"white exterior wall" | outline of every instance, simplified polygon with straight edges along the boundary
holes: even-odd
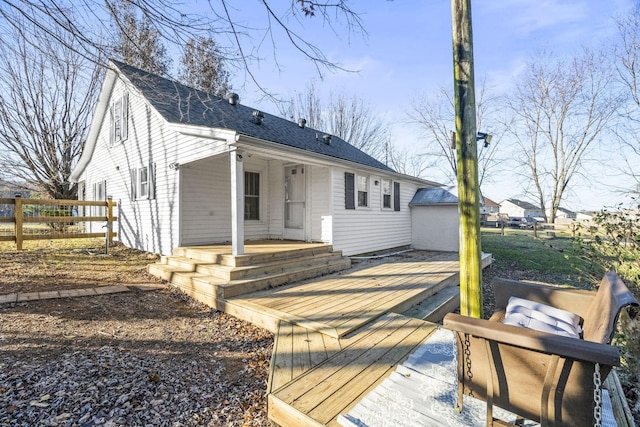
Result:
[[[332,242],[332,231],[331,198],[332,192],[331,171],[328,167],[312,166],[307,168],[310,172],[310,182],[311,188],[309,206],[311,213],[310,217],[311,227],[310,240],[331,244]]]
[[[182,240],[180,245],[195,245],[227,242],[231,241],[231,223],[230,161],[228,152],[224,154],[184,165],[180,169],[181,174]],[[267,239],[270,235],[271,214],[270,209],[279,204],[270,202],[270,196],[275,186],[270,172],[271,167],[268,161],[253,157],[247,157],[243,162],[244,171],[259,173],[261,186],[260,205],[260,220],[254,221],[245,221],[245,240]]]
[[[227,149],[224,141],[218,141],[180,134],[174,130],[151,108],[143,97],[129,87],[128,91],[128,138],[111,146],[109,142],[109,130],[110,124],[108,108],[97,137],[96,145],[91,160],[79,178],[78,182],[84,182],[86,200],[94,200],[93,187],[96,182],[106,180],[106,191],[118,204],[118,221],[113,228],[118,234],[117,239],[131,247],[155,253],[168,254],[178,245],[180,217],[178,197],[179,193],[179,172],[169,168],[169,164],[176,162],[182,164],[219,153]],[[148,166],[150,162],[155,164],[155,199],[131,200],[130,169]],[[121,96],[125,89],[123,80],[117,79],[111,95],[111,100]]]
[[[369,192],[370,206],[366,208],[345,209],[345,171],[358,174],[359,170],[349,170],[335,167],[332,171],[333,193],[333,218],[332,222],[333,244],[335,249],[342,250],[345,255],[351,255],[408,245],[412,243],[411,214],[408,204],[418,188],[414,183],[407,181],[400,181],[400,212],[392,209],[382,209],[381,182],[375,187],[374,180],[380,181],[383,176],[365,173],[369,178]]]
[[[231,241],[231,205],[229,154],[224,154],[219,156],[205,159],[180,166],[181,186],[180,196],[181,212],[181,225],[182,239],[179,245],[193,245]]]
[[[412,222],[412,245],[414,249],[425,250],[458,252],[459,248],[459,217],[457,205],[442,205],[440,206],[415,206],[411,207]]]
[[[284,163],[280,160],[272,160],[268,162],[269,172],[268,186],[270,197],[267,201],[269,214],[268,223],[268,228],[269,238],[279,239],[282,238],[284,225]]]

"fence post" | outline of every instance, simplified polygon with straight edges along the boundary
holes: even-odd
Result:
[[[15,237],[16,247],[18,251],[22,251],[23,237],[23,208],[22,199],[20,195],[16,195],[14,199],[14,215],[15,233]]]
[[[112,196],[108,196],[106,201],[107,213],[106,211],[107,221],[105,235],[105,254],[108,254],[108,248],[112,243],[113,239],[113,235],[112,231],[113,227],[113,213]]]

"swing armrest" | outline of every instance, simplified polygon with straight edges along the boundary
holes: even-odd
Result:
[[[450,313],[445,316],[443,323],[445,328],[461,334],[469,334],[476,337],[508,345],[548,354],[555,354],[562,357],[594,363],[598,363],[610,366],[618,366],[620,362],[620,354],[618,348],[610,345],[561,336],[516,326],[508,325],[499,322],[462,316],[457,314]]]

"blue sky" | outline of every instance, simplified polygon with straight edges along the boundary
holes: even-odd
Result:
[[[375,112],[391,124],[392,138],[400,146],[419,147],[426,143],[418,128],[410,124],[407,113],[416,99],[452,82],[451,29],[451,6],[449,0],[413,1],[357,0],[349,3],[354,11],[359,12],[366,35],[350,34],[344,29],[344,21],[329,26],[318,17],[288,22],[306,38],[320,47],[329,59],[357,72],[323,71],[322,87],[327,93],[344,91],[347,95],[354,94],[368,102]],[[583,46],[597,46],[614,37],[616,29],[612,18],[632,8],[633,0],[484,0],[472,4],[476,80],[485,76],[496,91],[508,91],[531,54],[540,49],[550,50],[559,55],[575,53]],[[268,91],[287,97],[294,91],[303,91],[310,80],[320,78],[314,66],[284,40],[284,34],[274,32],[275,52],[270,50],[271,40],[263,40],[261,53],[264,59],[253,69],[260,82]],[[579,184],[563,205],[571,209],[598,209],[622,200],[608,185],[624,187],[621,177],[611,177],[598,172],[599,180]],[[505,164],[505,170],[483,189],[484,194],[498,202],[509,197],[526,198],[516,182],[509,165]],[[243,72],[234,75],[233,86],[241,94],[241,102],[272,112],[277,111],[247,79]],[[250,7],[232,10],[232,14],[251,26],[264,25],[265,10],[256,2]],[[437,180],[442,177],[435,171],[424,177]]]

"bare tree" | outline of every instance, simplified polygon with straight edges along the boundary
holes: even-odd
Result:
[[[617,80],[622,85],[624,102],[618,111],[620,119],[616,131],[618,138],[626,149],[630,151],[632,159],[628,158],[624,159],[627,165],[626,174],[632,181],[632,185],[624,190],[628,192],[640,195],[640,172],[637,166],[640,156],[640,140],[636,137],[640,131],[640,5],[636,5],[629,13],[617,19],[619,38],[613,52],[614,52],[615,67]]]
[[[452,140],[452,133],[455,126],[455,115],[452,88],[441,86],[438,91],[417,101],[408,114],[411,120],[420,126],[427,141],[425,152],[420,154],[437,160],[432,162],[435,167],[439,167],[451,183],[456,181],[457,171],[457,165],[455,147]],[[483,79],[476,93],[476,126],[479,131],[493,135],[490,144],[483,143],[479,146],[478,159],[479,180],[480,188],[483,183],[489,182],[499,163],[500,142],[504,133],[503,127],[496,118],[496,113],[499,108],[497,97],[489,96],[487,83]]]
[[[81,152],[87,133],[99,87],[102,69],[84,59],[77,53],[60,47],[56,40],[32,28],[27,22],[20,28],[31,32],[28,42],[22,29],[4,33],[0,49],[0,144],[1,150],[0,161],[4,170],[10,170],[13,177],[35,184],[53,198],[72,199],[76,197],[76,186],[68,183],[68,178]],[[56,36],[68,40],[69,35],[64,33]]]
[[[155,27],[149,15],[139,10],[134,4],[127,0],[107,0],[106,4],[112,19],[115,30],[113,45],[113,52],[117,58],[128,64],[155,74],[166,75],[170,69],[171,60],[162,41],[160,33]]]
[[[352,145],[377,159],[384,161],[389,137],[389,132],[386,125],[364,100],[354,95],[349,96],[343,93],[329,95],[327,105],[323,103],[314,83],[310,83],[304,93],[299,93],[284,104],[279,104],[280,114],[292,120],[304,118],[310,127],[338,136]]]
[[[221,0],[206,2],[196,13],[190,3],[178,3],[168,0],[122,0],[147,19],[150,26],[167,45],[168,49],[182,49],[190,38],[194,39],[223,36],[224,40],[219,47],[229,61],[233,60],[238,67],[244,70],[248,78],[268,93],[261,85],[253,70],[255,63],[268,55],[277,60],[275,41],[282,35],[302,55],[316,65],[318,71],[325,69],[342,69],[341,65],[326,57],[320,48],[305,37],[305,24],[309,19],[320,20],[329,27],[339,25],[346,28],[351,32],[364,32],[359,15],[351,9],[348,0],[338,0],[331,2],[321,2],[305,0],[290,0],[286,3],[264,0],[258,1],[258,7],[262,7],[265,13],[252,15],[262,17],[262,22],[247,22],[247,15],[242,7],[256,7],[254,3],[247,5]],[[68,2],[61,0],[0,0],[0,17],[10,26],[20,29],[21,19],[30,23],[37,31],[44,32],[67,48],[97,62],[101,59],[98,55],[107,56],[112,53],[110,42],[122,28],[127,28],[127,22],[119,16],[112,28],[103,18],[109,11],[108,5],[101,0],[80,0],[73,3],[73,17],[65,8]]]
[[[223,56],[215,42],[212,38],[192,39],[188,40],[185,49],[181,58],[181,68],[179,77],[181,81],[190,86],[208,93],[214,94],[220,96],[225,96],[229,90],[229,73],[226,69]]]
[[[545,215],[545,221],[555,222],[557,211],[573,181],[581,172],[590,149],[611,123],[620,101],[611,87],[611,74],[606,61],[597,53],[587,50],[572,58],[561,58],[542,53],[534,57],[518,82],[508,102],[514,120],[508,131],[517,145],[520,155],[518,159],[528,174],[537,200]]]
[[[418,177],[425,177],[426,170],[436,167],[437,161],[428,156],[416,153],[413,148],[401,148],[390,145],[388,149],[387,164],[396,171],[403,174]]]

